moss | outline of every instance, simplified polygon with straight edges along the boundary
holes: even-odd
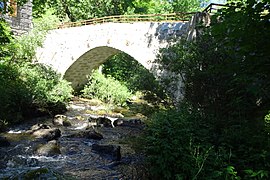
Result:
[[[35,139],[33,136],[27,133],[17,133],[19,134],[15,133],[5,133],[4,136],[5,137],[10,141],[15,142],[23,140],[31,140]]]

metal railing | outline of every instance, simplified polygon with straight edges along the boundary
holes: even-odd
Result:
[[[212,3],[208,5],[203,11],[203,12],[210,13],[210,14],[216,12],[217,12],[217,10],[222,8],[223,7],[230,7],[228,5],[224,4],[222,4]]]
[[[189,19],[196,13],[192,12],[194,13],[180,13],[160,14],[147,14],[123,15],[113,16],[109,16],[98,18],[94,18],[92,19],[75,22],[64,22],[59,25],[58,26],[59,29],[64,28],[72,27],[76,27],[80,26],[98,24],[110,22],[121,23],[141,22],[160,22],[164,21],[169,22],[189,21]]]
[[[183,21],[181,22],[189,21],[191,17],[196,13],[194,12],[190,12],[192,13],[180,13],[160,14],[144,14],[124,15],[108,16],[99,18],[95,18],[87,20],[80,21],[74,22],[64,22],[57,26],[58,29],[64,28],[75,27],[98,24],[106,23],[111,22],[118,23],[122,23],[143,22],[176,22]],[[202,11],[204,12],[211,13],[215,12],[222,7],[228,7],[227,5],[221,4],[211,3]]]

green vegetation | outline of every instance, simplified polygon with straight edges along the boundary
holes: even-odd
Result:
[[[215,152],[214,147],[211,143],[211,138],[207,132],[211,130],[207,130],[210,126],[201,117],[199,112],[194,110],[189,110],[187,105],[182,105],[181,110],[170,110],[158,113],[154,115],[148,125],[145,141],[145,150],[148,157],[148,161],[150,164],[150,172],[154,179],[214,179],[218,177],[221,179],[225,178],[226,173],[224,168],[222,169],[226,162],[229,162],[229,158],[221,156],[221,154]]]
[[[106,103],[108,103],[118,105],[125,105],[126,102],[128,98],[130,98],[132,94],[131,93],[126,86],[123,85],[118,81],[111,77],[106,77],[97,70],[95,70],[91,75],[89,78],[89,81],[82,91],[83,92],[82,96],[85,97],[92,99],[98,99]]]
[[[185,100],[176,110],[161,112],[154,116],[150,122],[146,132],[145,150],[151,170],[151,175],[156,179],[269,179],[270,173],[270,157],[269,116],[270,98],[269,94],[270,88],[270,45],[267,41],[267,37],[270,37],[270,26],[269,1],[259,1],[252,0],[243,2],[231,3],[231,7],[222,9],[211,19],[211,27],[200,27],[201,35],[193,42],[182,41],[162,50],[158,62],[162,64],[162,68],[178,74],[182,73],[185,78]]]
[[[54,9],[56,15],[61,19],[73,21],[84,20],[88,19],[101,17],[106,16],[118,15],[129,14],[151,14],[160,13],[183,12],[190,12],[197,11],[200,7],[200,3],[205,2],[200,0],[170,0],[172,1],[164,0],[158,0],[160,1],[152,0],[97,0],[42,0],[34,0],[33,3],[33,13],[34,17],[38,17],[45,12],[49,8]]]
[[[55,12],[51,9],[48,9],[45,14],[42,15],[42,17],[33,19],[33,23],[34,27],[30,32],[24,35],[19,36],[14,39],[13,48],[9,50],[13,52],[14,50],[12,59],[18,63],[21,62],[33,62],[35,59],[35,51],[37,47],[41,46],[43,42],[48,30],[55,28],[55,26],[59,24],[59,20],[55,15],[51,15]]]
[[[136,99],[141,98],[150,102],[157,106],[162,102],[170,100],[169,99],[166,94],[164,89],[152,74],[132,57],[124,53],[120,53],[108,59],[101,67],[101,73],[97,69],[90,74],[88,83],[81,92],[83,93],[82,96],[88,98],[98,99],[106,103],[117,105],[126,105],[126,102],[129,101],[132,96],[134,97],[137,96]]]
[[[23,121],[26,117],[30,117],[38,115],[42,115],[50,113],[59,113],[65,109],[65,104],[72,96],[72,89],[67,81],[60,80],[60,76],[57,74],[50,68],[40,64],[31,64],[35,56],[35,51],[37,47],[41,45],[46,33],[56,22],[56,18],[47,13],[46,15],[34,22],[35,27],[29,34],[14,38],[10,32],[10,27],[1,19],[0,28],[1,39],[0,50],[0,108],[0,131],[7,125]]]
[[[164,89],[160,84],[159,82],[150,71],[145,68],[133,58],[130,56],[124,53],[119,53],[106,61],[103,65],[102,69],[102,73],[106,76],[111,76],[122,83],[124,85],[132,92],[134,93],[138,91],[141,91],[144,95],[148,95],[149,99],[150,98],[158,97],[162,99],[166,99],[167,97]]]

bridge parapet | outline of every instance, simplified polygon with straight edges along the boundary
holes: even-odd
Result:
[[[87,25],[93,25],[98,24],[111,22],[116,23],[125,23],[144,22],[172,22],[170,23],[177,22],[186,22],[190,20],[191,18],[195,13],[196,12],[193,12],[189,13],[179,13],[159,14],[140,14],[128,15],[124,15],[108,16],[99,18],[95,18],[87,20],[80,21],[74,22],[64,22],[59,25],[58,28],[65,28],[82,26]]]

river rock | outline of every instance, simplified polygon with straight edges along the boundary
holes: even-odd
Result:
[[[34,125],[30,128],[31,129],[27,131],[27,133],[31,133],[31,134],[36,131],[42,129],[48,129],[52,128],[48,125],[42,124],[36,124]]]
[[[69,120],[65,120],[64,122],[63,120],[63,126],[68,127],[72,125],[70,121]]]
[[[4,137],[1,137],[0,135],[0,147],[5,147],[10,146],[10,142]]]
[[[136,126],[141,125],[143,124],[142,120],[137,118],[129,118],[127,119],[116,119],[118,120],[114,122],[114,125],[117,126],[125,126],[132,127]]]
[[[68,120],[67,116],[63,115],[59,115],[61,114],[57,115],[56,115],[53,120],[53,124],[57,126],[71,126],[71,122]]]
[[[90,115],[88,119],[90,125],[100,127],[115,127],[114,123],[118,118],[118,117],[102,116]]]
[[[36,131],[35,130],[32,134],[37,138],[42,138],[48,141],[54,140],[59,138],[61,135],[61,131],[57,128],[52,128],[50,129],[40,129]]]
[[[121,153],[120,151],[121,147],[117,145],[105,145],[93,144],[92,146],[92,150],[102,155],[109,156],[109,158],[110,158],[115,161],[120,161],[121,159]]]
[[[81,131],[74,134],[68,136],[68,137],[77,138],[85,138],[90,139],[99,140],[103,139],[103,135],[99,133],[94,130],[84,130],[86,131]]]
[[[53,140],[46,143],[47,144],[41,145],[41,146],[37,148],[36,152],[38,155],[51,156],[57,155],[61,154],[60,148],[56,140]]]

